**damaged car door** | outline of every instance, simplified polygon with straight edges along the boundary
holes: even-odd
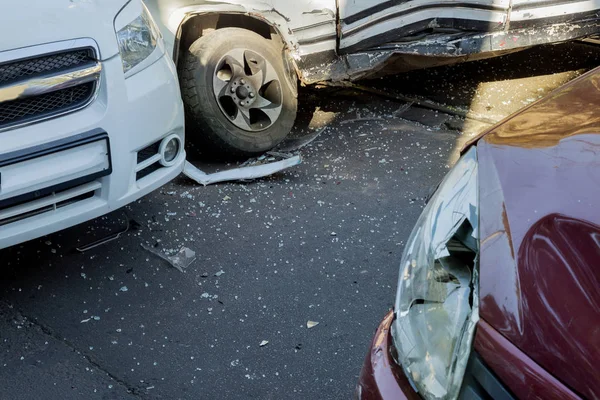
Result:
[[[353,80],[464,61],[493,57],[537,45],[561,42],[596,34],[600,31],[600,2],[591,0],[427,0],[381,1],[375,2],[367,0],[338,0],[339,26],[339,44],[338,53],[347,66],[344,74]]]
[[[391,45],[395,42],[422,39],[423,35],[435,33],[484,32],[503,31],[507,26],[508,16],[511,0],[417,0],[399,1],[339,0],[340,34],[340,53],[351,53],[385,45]]]

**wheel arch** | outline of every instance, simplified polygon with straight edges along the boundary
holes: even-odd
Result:
[[[183,18],[177,29],[173,49],[173,60],[177,66],[181,54],[190,47],[193,42],[208,32],[224,28],[241,28],[250,30],[270,40],[280,40],[284,49],[288,54],[294,68],[294,72],[298,75],[298,70],[294,60],[298,51],[298,44],[291,30],[287,26],[287,19],[275,10],[266,11],[236,10],[209,10],[203,9],[191,10],[187,9]]]

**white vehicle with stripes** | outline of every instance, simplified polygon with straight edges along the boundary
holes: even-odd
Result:
[[[174,64],[165,46],[158,28],[141,0],[29,0],[25,3],[11,2],[3,5],[0,15],[0,249],[30,240],[98,217],[134,201],[172,180],[182,171],[185,160],[183,107]]]
[[[600,31],[600,2],[595,0],[361,0],[218,0],[146,0],[165,38],[167,50],[177,64],[188,124],[188,139],[201,142],[204,149],[229,154],[250,155],[268,150],[286,137],[293,125],[297,110],[297,85],[329,81],[350,81],[420,68],[491,57],[537,45],[566,41],[593,35]]]

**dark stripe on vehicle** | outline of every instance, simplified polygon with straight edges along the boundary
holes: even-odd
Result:
[[[411,9],[388,14],[379,19],[368,22],[361,26],[353,30],[349,33],[343,33],[343,37],[349,37],[354,35],[375,25],[382,23],[386,21],[414,13],[414,12],[434,8],[455,8],[459,5],[448,4],[440,5],[429,5],[425,6],[417,7]],[[483,30],[485,31],[489,30],[490,21],[479,21],[485,23],[488,29]],[[503,25],[499,25],[496,30],[501,30],[503,27]],[[477,7],[469,7],[475,9],[481,9],[483,8]],[[432,18],[427,21],[433,20]]]
[[[298,68],[301,70],[307,70],[319,65],[332,64],[338,57],[337,53],[334,49],[330,49],[324,51],[306,54],[301,57],[297,62]]]
[[[488,10],[497,11],[506,11],[506,9],[498,6],[467,3],[459,3],[445,4],[430,4],[413,7],[399,12],[398,15],[408,14],[416,10],[431,8],[467,8]],[[377,13],[401,4],[406,4],[406,2],[401,3],[394,0],[390,0],[364,10],[352,15],[346,17],[342,19],[342,22],[346,24],[352,24],[373,15]]]
[[[323,26],[330,25],[335,25],[335,21],[333,19],[331,20],[324,21],[310,25],[300,27],[293,29],[294,34],[295,33],[300,32]]]
[[[409,25],[405,25],[393,30],[387,31],[377,35],[369,37],[353,45],[340,49],[340,54],[347,54],[379,46],[385,43],[393,42],[396,38],[400,38],[411,35],[417,34],[429,28],[430,22],[435,19],[441,25],[445,27],[451,27],[466,31],[467,35],[469,30],[473,33],[482,32],[489,32],[489,22],[485,21],[446,18],[430,18],[430,19],[418,21]]]
[[[23,162],[33,159],[63,151],[83,145],[104,139],[108,139],[108,134],[97,127],[96,129],[69,137],[38,145],[28,148],[13,151],[8,153],[0,154],[0,167]]]
[[[518,29],[514,28],[505,32],[489,32],[485,34],[477,33],[466,34],[458,41],[454,40],[455,56],[459,57],[471,54],[479,54],[483,52],[512,51],[523,48],[557,42],[566,41],[588,36],[600,31],[600,19],[584,23],[565,24],[555,35],[549,35],[547,30],[552,27],[547,25],[546,29],[537,29],[532,31],[529,27]],[[410,49],[409,55],[436,56],[441,55],[445,57],[452,56],[445,47],[440,51],[441,46],[433,47],[421,44],[417,40]],[[388,46],[379,46],[376,42],[382,43],[382,38],[368,38],[370,40],[356,44],[362,46],[372,46],[361,51],[397,51],[402,53],[402,49],[395,47],[393,42]],[[361,50],[353,47],[343,49],[344,53],[353,53]]]
[[[314,44],[329,41],[338,39],[336,34],[326,34],[328,35],[315,36],[317,37],[302,39],[303,40],[298,40],[298,44],[301,45],[310,45]]]

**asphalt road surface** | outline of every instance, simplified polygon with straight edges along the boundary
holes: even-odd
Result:
[[[499,119],[549,92],[553,88],[600,63],[600,53],[595,47],[577,44],[545,47],[487,61],[412,73],[365,84],[389,92],[422,97],[466,109],[474,117],[465,119],[383,97],[345,90],[303,90],[303,105],[295,138],[325,126],[320,136],[301,150],[304,164],[268,178],[248,183],[231,183],[202,187],[183,177],[130,206],[98,220],[0,252],[0,399],[347,399],[351,397],[367,348],[378,322],[394,302],[398,265],[404,243],[424,206],[424,200],[454,162],[462,141],[488,126],[482,119]],[[186,247],[196,252],[197,260],[182,273],[142,247],[142,243],[167,254]],[[119,239],[82,254],[74,249],[123,228],[130,220],[130,230]],[[307,321],[319,323],[307,329]]]

